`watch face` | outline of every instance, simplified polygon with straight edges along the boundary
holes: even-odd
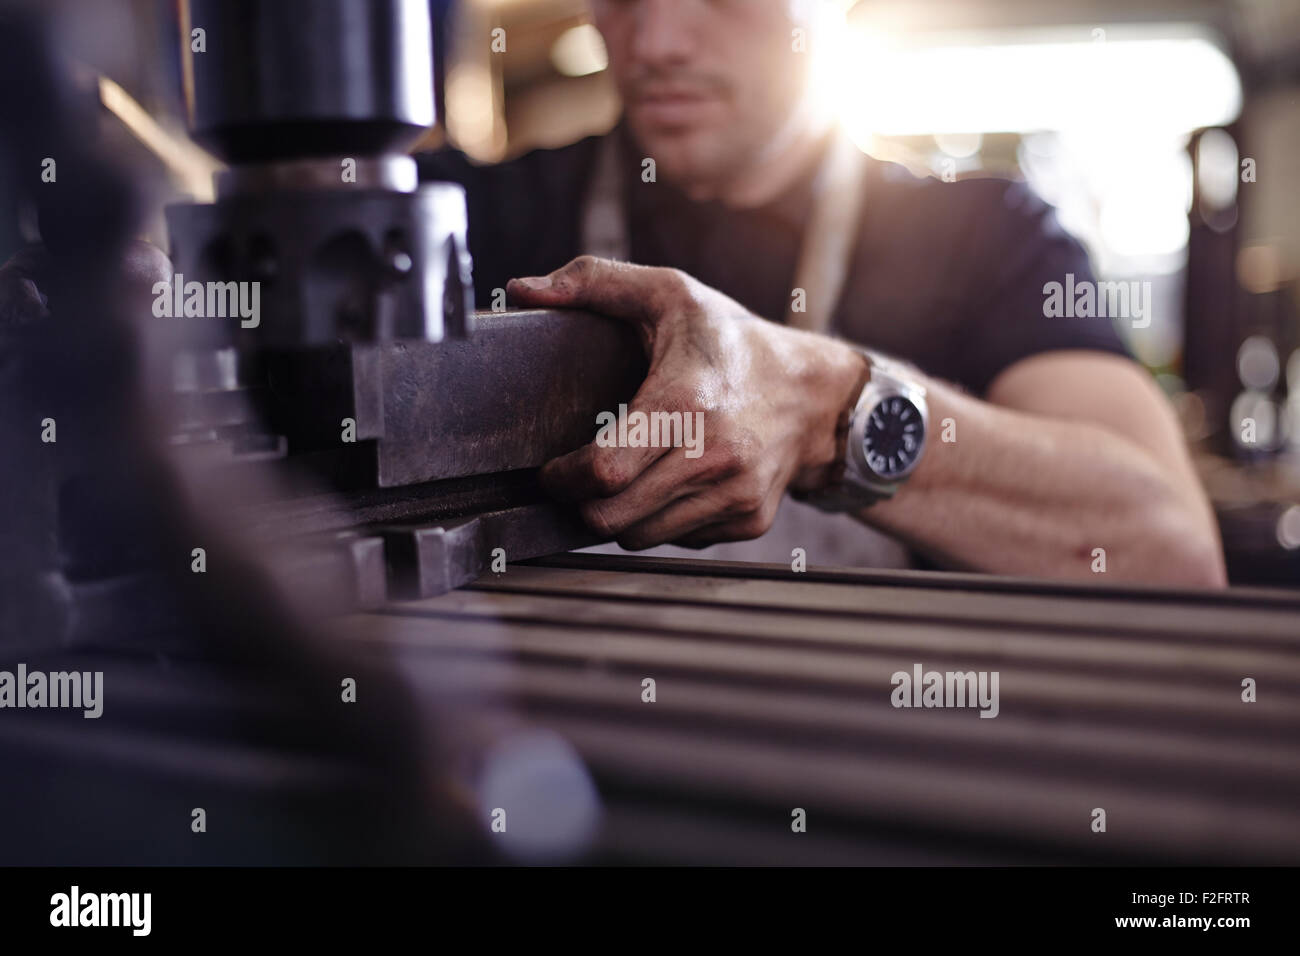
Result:
[[[863,451],[868,467],[878,476],[887,480],[901,478],[915,466],[921,452],[925,435],[925,425],[919,409],[910,399],[894,394],[883,399],[871,410],[864,430]]]

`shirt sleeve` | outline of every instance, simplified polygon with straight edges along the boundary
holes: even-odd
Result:
[[[1057,283],[1062,293],[1091,283],[1095,294],[1094,274],[1085,249],[1060,224],[1053,209],[1023,183],[994,180],[968,181],[972,212],[968,280],[968,311],[958,329],[957,356],[961,382],[981,396],[1001,371],[1032,355],[1059,350],[1085,349],[1132,357],[1111,317],[1061,315],[1048,306],[1049,294]]]

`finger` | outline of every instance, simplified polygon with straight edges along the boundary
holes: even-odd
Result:
[[[677,540],[672,542],[680,546],[695,549],[704,549],[720,543],[751,540],[762,536],[766,531],[754,517],[715,522],[705,525]]]
[[[577,501],[615,496],[627,489],[642,473],[670,450],[647,435],[648,446],[632,446],[623,441],[624,436],[619,434],[620,423],[613,412],[606,411],[597,416],[598,431],[594,441],[547,463],[540,472],[540,479],[547,492],[560,500]],[[663,407],[662,393],[652,372],[642,384],[627,406],[627,420],[630,424],[638,414],[653,422],[652,409]]]
[[[628,550],[640,550],[675,541],[729,516],[724,502],[712,488],[681,499],[646,519],[630,527],[616,537],[617,543]]]
[[[659,447],[614,447],[602,446],[592,442],[570,453],[550,461],[542,468],[539,476],[545,491],[560,500],[577,501],[608,498],[623,492],[647,469],[670,449]]]
[[[581,508],[582,515],[588,526],[605,538],[615,538],[629,528],[651,517],[680,499],[695,492],[699,487],[690,480],[695,469],[683,455],[670,453],[661,456],[623,491],[611,497],[597,498],[584,502]]]
[[[715,528],[731,522],[721,521],[704,525],[695,531],[691,533],[676,539],[671,542],[674,546],[698,550],[704,550],[720,542],[709,538],[709,532]]]
[[[552,308],[584,308],[610,316],[637,322],[652,322],[672,295],[684,292],[685,278],[674,270],[649,267],[588,256],[580,256],[547,276],[512,279],[507,286],[507,294],[515,305]]]
[[[770,529],[780,503],[780,496],[770,495],[760,507],[734,516],[725,516],[720,520],[705,523],[672,539],[672,543],[685,547],[702,549],[719,543],[750,540],[760,537]]]

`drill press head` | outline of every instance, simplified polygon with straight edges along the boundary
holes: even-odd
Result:
[[[194,137],[231,166],[219,176],[215,204],[182,204],[168,209],[173,264],[185,283],[255,283],[261,316],[199,332],[197,341],[213,347],[249,345],[282,349],[406,339],[433,341],[466,333],[473,304],[463,191],[451,184],[418,185],[413,160],[404,152],[434,120],[431,20],[426,0],[189,0],[184,52],[192,77],[191,118]]]

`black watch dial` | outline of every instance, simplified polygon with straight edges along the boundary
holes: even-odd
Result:
[[[884,398],[871,410],[864,430],[863,449],[865,460],[873,473],[885,480],[898,479],[909,473],[916,464],[922,449],[925,432],[925,425],[919,408],[909,399],[896,395]]]

